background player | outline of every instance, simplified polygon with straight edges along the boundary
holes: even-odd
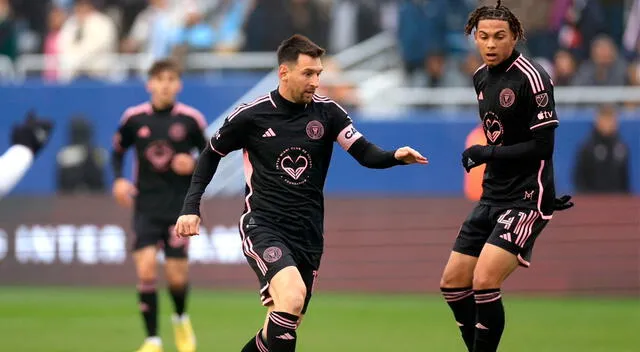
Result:
[[[206,143],[203,131],[207,124],[202,114],[195,109],[175,100],[182,87],[179,68],[173,61],[158,61],[150,68],[147,88],[151,96],[151,101],[126,110],[114,139],[113,168],[116,179],[113,186],[114,197],[120,205],[131,208],[135,202],[133,224],[135,233],[134,258],[139,282],[138,287],[139,301],[148,337],[138,352],[153,352],[162,351],[161,339],[157,334],[156,262],[158,245],[163,248],[166,260],[165,267],[169,290],[175,306],[173,321],[176,344],[180,352],[195,351],[195,338],[189,318],[185,312],[188,286],[187,239],[174,237],[174,226],[188,188],[195,161],[191,154],[194,149],[201,150]],[[129,146],[135,146],[137,161],[137,182],[135,186],[123,176],[122,168],[124,153]]]
[[[309,304],[323,249],[323,225],[324,211],[323,188],[335,140],[362,165],[372,168],[388,168],[396,165],[428,162],[421,154],[406,146],[395,151],[384,151],[366,140],[353,126],[347,112],[331,99],[314,94],[319,85],[319,77],[323,69],[321,61],[324,50],[304,36],[296,35],[282,42],[277,52],[279,67],[279,85],[277,89],[251,103],[238,106],[213,138],[199,159],[177,228],[178,235],[189,236],[198,234],[200,222],[199,211],[201,196],[214,175],[221,157],[236,149],[243,149],[246,181],[246,195],[245,210],[240,220],[240,229],[245,256],[259,278],[262,303],[270,308],[263,328],[243,348],[243,352],[287,352],[295,350],[297,338],[296,331]]]
[[[479,106],[479,111],[488,145],[473,145],[462,153],[462,164],[467,171],[486,162],[482,196],[478,204],[462,225],[441,280],[442,292],[453,312],[468,350],[476,352],[496,351],[504,328],[505,319],[500,287],[505,279],[520,265],[528,268],[534,242],[551,218],[554,210],[561,210],[572,206],[567,196],[555,201],[553,165],[554,131],[558,124],[554,103],[553,85],[548,75],[541,66],[517,52],[514,45],[524,37],[523,27],[513,13],[498,1],[496,7],[478,7],[470,16],[464,32],[468,35],[473,34],[484,63],[476,72],[473,79]]]
[[[35,157],[46,143],[49,141],[53,127],[52,121],[44,119],[39,119],[31,111],[22,123],[13,127],[11,135],[11,147],[4,154],[0,156],[0,188],[0,199],[9,193],[22,178],[33,163]]]

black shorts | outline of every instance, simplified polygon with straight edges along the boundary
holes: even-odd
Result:
[[[531,209],[498,207],[482,204],[478,204],[463,223],[455,242],[453,251],[476,257],[480,255],[485,243],[493,244],[517,256],[521,266],[529,267],[531,259],[534,242],[545,227],[549,221],[541,218],[541,214],[537,210]]]
[[[134,224],[135,238],[133,247],[135,251],[150,246],[156,246],[163,250],[166,258],[188,258],[188,248],[189,238],[178,238],[175,233],[175,221],[167,220],[153,219],[146,215],[137,212],[134,216]]]
[[[244,235],[242,243],[244,254],[249,264],[256,274],[258,278],[260,286],[259,292],[261,301],[264,306],[272,304],[273,300],[270,296],[268,289],[270,280],[281,270],[290,266],[295,266],[300,273],[306,288],[306,295],[302,313],[305,314],[309,304],[315,284],[322,254],[320,253],[312,253],[295,249],[290,246],[283,240],[283,236],[278,234],[273,231],[266,231],[259,228]]]

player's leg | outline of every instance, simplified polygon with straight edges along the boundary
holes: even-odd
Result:
[[[261,286],[260,292],[262,304],[269,307],[266,323],[262,330],[243,347],[243,352],[265,351],[261,347],[266,347],[269,352],[284,352],[295,351],[297,337],[296,332],[297,324],[304,306],[306,294],[306,288],[303,280],[291,251],[277,236],[267,233],[254,233],[243,238],[243,249],[249,263],[258,276]]]
[[[149,222],[144,216],[136,215],[134,222],[134,227],[136,234],[133,257],[136,269],[138,281],[138,293],[139,305],[142,315],[147,337],[144,344],[138,351],[141,352],[157,352],[162,351],[162,345],[160,337],[158,335],[158,328],[157,317],[158,305],[156,285],[157,277],[157,265],[156,261],[157,251],[157,244],[160,237],[153,223]]]
[[[472,351],[475,336],[476,310],[472,287],[473,275],[478,257],[491,231],[491,224],[488,207],[481,205],[477,205],[462,225],[443,273],[440,284],[442,293],[447,303],[451,309],[468,351]]]
[[[474,273],[473,286],[477,312],[476,334],[474,346],[474,352],[492,352],[497,350],[505,325],[505,314],[502,302],[501,287],[503,283],[519,265],[528,266],[534,242],[538,235],[546,225],[547,221],[540,219],[539,213],[535,210],[500,210],[494,215],[497,219],[495,228],[483,249],[478,260]]]
[[[175,312],[172,316],[172,321],[176,346],[179,352],[193,352],[196,348],[196,339],[189,316],[186,313],[186,307],[188,291],[188,238],[179,238],[175,235],[173,225],[168,230],[167,236],[165,242],[165,272],[169,288],[169,292],[173,302]]]

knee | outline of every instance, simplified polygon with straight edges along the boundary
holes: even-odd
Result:
[[[278,310],[297,315],[300,315],[303,309],[306,296],[306,289],[304,286],[290,287],[286,292],[279,297],[279,302],[275,302],[277,307],[275,308]]]
[[[456,288],[467,287],[471,286],[472,278],[472,273],[467,271],[459,270],[445,270],[440,280],[440,288]]]
[[[473,278],[473,289],[475,290],[492,289],[499,288],[502,282],[501,282],[500,278],[495,275],[492,275],[484,271],[480,270],[475,270]]]

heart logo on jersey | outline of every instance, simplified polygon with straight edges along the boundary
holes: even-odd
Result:
[[[503,128],[501,123],[497,117],[491,117],[492,113],[486,113],[484,121],[484,128],[487,139],[491,144],[497,144],[498,140],[499,140],[503,133]]]
[[[164,172],[168,171],[171,161],[175,153],[174,149],[170,146],[168,142],[162,140],[153,142],[146,148],[144,153],[145,157],[153,167],[154,171],[159,172]]]
[[[309,164],[308,159],[303,155],[299,155],[295,160],[290,156],[288,155],[281,159],[280,165],[283,170],[290,176],[297,181],[307,168]]]

